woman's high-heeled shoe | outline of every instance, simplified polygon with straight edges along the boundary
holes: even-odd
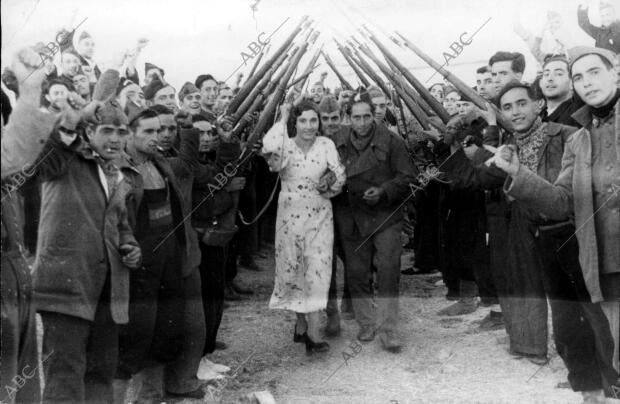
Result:
[[[330,347],[328,343],[324,341],[316,343],[311,340],[309,336],[306,335],[306,342],[305,340],[306,348],[306,353],[308,354],[325,352],[329,351]]]

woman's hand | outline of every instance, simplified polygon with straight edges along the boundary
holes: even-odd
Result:
[[[334,173],[330,170],[328,170],[320,179],[318,184],[317,185],[316,189],[321,193],[327,192],[335,182],[336,181],[336,177]]]

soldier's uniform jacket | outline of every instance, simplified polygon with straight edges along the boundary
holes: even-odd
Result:
[[[404,219],[403,202],[410,192],[410,186],[414,181],[416,170],[412,164],[403,140],[391,132],[384,125],[374,123],[369,136],[373,137],[367,147],[360,152],[353,146],[351,139],[353,128],[344,126],[333,138],[341,160],[346,169],[347,181],[342,193],[334,199],[335,215],[343,234],[351,234],[355,225],[361,236],[367,236]],[[371,187],[380,187],[384,190],[384,194],[378,203],[372,207],[363,198],[364,192]]]

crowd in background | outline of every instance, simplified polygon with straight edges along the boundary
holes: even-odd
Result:
[[[542,365],[548,362],[548,336],[568,370],[568,385],[590,404],[620,398],[619,350],[620,316],[620,25],[613,4],[600,3],[601,27],[590,24],[586,7],[577,9],[579,26],[597,41],[593,47],[562,41],[560,15],[549,11],[548,24],[540,37],[514,26],[540,65],[534,82],[523,82],[524,54],[500,50],[489,55],[488,64],[477,69],[474,90],[487,102],[483,109],[452,84],[438,82],[427,89],[451,117],[445,125],[436,115],[427,131],[408,110],[398,109],[395,90],[388,94],[375,84],[353,90],[324,87],[325,74],[305,90],[292,89],[262,141],[249,141],[259,114],[243,116],[245,130],[235,133],[227,109],[240,90],[241,78],[232,87],[205,72],[178,89],[167,83],[165,69],[148,62],[140,73],[135,64],[145,41],[119,56],[111,68],[101,69],[95,60],[95,40],[87,33],[62,32],[57,66],[42,43],[21,50],[2,77],[2,401],[15,402],[126,402],[128,387],[140,377],[142,400],[158,400],[168,397],[201,399],[205,393],[200,368],[221,366],[208,361],[209,354],[227,347],[217,336],[225,307],[255,292],[239,283],[238,267],[262,272],[256,260],[275,250],[275,281],[269,307],[296,312],[293,340],[304,344],[308,355],[330,351],[324,336],[338,337],[342,318],[357,320],[359,342],[369,343],[378,337],[384,349],[397,354],[403,345],[399,332],[399,277],[440,272],[450,303],[437,314],[458,317],[488,307],[479,331],[507,330],[510,356]],[[415,251],[412,266],[401,271],[403,247]],[[35,313],[39,313],[43,329],[42,352],[38,352]],[[337,268],[344,268],[344,285],[338,285]],[[42,356],[44,376],[35,367]],[[546,325],[550,309],[552,331]]]

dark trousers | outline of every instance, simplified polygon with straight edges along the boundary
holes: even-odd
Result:
[[[566,226],[548,230],[539,230],[539,245],[544,266],[543,283],[551,306],[555,345],[568,370],[568,379],[574,391],[596,390],[602,388],[601,376],[613,384],[619,377],[612,365],[612,358],[614,346],[608,322],[599,304],[591,303],[578,259],[578,244],[574,233],[575,227],[567,224]]]
[[[439,238],[438,234],[439,220],[438,204],[439,196],[439,186],[435,183],[431,182],[423,192],[419,192],[416,196],[415,204],[416,210],[416,218],[414,230],[414,251],[415,267],[421,270],[430,270],[438,268],[439,260]]]
[[[144,259],[143,268],[130,272],[130,281],[129,324],[121,328],[120,354],[118,378],[127,379],[144,368],[175,360],[179,355],[183,338],[183,316],[185,304],[180,254],[181,248],[174,235],[166,238],[162,244],[161,242],[168,232],[159,233],[140,241]]]
[[[335,227],[334,234],[334,244],[332,262],[332,270],[328,295],[328,300],[326,308],[326,312],[329,316],[338,314],[339,311],[337,301],[338,296],[337,275],[337,264],[338,258],[339,256],[343,262],[344,280],[342,300],[345,307],[351,304],[351,298],[348,286],[347,277],[346,273],[347,269],[346,262],[344,258],[344,253],[341,245],[339,233]]]
[[[239,233],[238,231],[225,249],[224,249],[226,256],[223,260],[221,258],[220,260],[224,266],[225,280],[227,285],[231,285],[236,277],[238,273],[238,265],[237,261],[239,256],[240,250],[240,241],[238,238]],[[242,224],[237,224],[241,229]]]
[[[90,321],[65,314],[44,311],[40,312],[44,330],[42,359],[45,373],[45,387],[43,395],[43,403],[76,403],[80,402],[97,403],[109,403],[113,401],[112,383],[117,369],[118,359],[118,327],[112,319],[109,300],[109,277],[97,307],[94,320]]]
[[[32,282],[29,270],[19,251],[2,252],[1,269],[0,273],[1,277],[1,351],[0,384],[2,388],[0,399],[3,403],[18,402],[40,402],[40,377],[38,367],[38,360],[36,338],[35,310],[32,301]]]
[[[208,246],[200,241],[201,257],[200,271],[202,292],[202,301],[204,312],[206,331],[206,336],[204,350],[204,354],[212,353],[215,349],[215,345],[216,339],[223,313],[224,295],[224,291],[226,283],[226,266],[227,248]]]
[[[362,237],[355,226],[352,234],[342,234],[341,239],[345,255],[347,266],[346,274],[356,320],[362,326],[376,327],[377,331],[396,331],[398,324],[398,305],[400,270],[400,259],[402,251],[400,236],[402,228],[402,222],[398,222],[375,233],[370,239],[365,242],[366,237]],[[376,273],[378,287],[377,306],[376,314],[373,305],[373,290],[371,282],[373,270],[373,264],[376,269]]]
[[[197,267],[190,275],[183,279],[183,286],[185,302],[184,321],[184,330],[180,356],[170,364],[166,365],[164,374],[165,386],[166,391],[176,393],[185,393],[193,391],[200,387],[200,383],[196,376],[203,353],[206,333],[204,311],[202,301],[201,279],[199,270]]]

